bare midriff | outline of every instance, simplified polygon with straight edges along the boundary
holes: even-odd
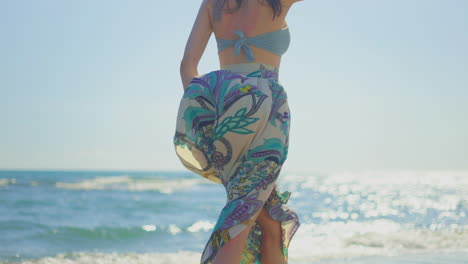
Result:
[[[276,67],[274,68],[279,68],[281,60],[281,56],[272,53],[255,47],[256,46],[251,46],[252,51],[256,58],[248,63],[260,63],[270,65]],[[246,63],[246,61],[242,50],[241,53],[242,56],[238,56],[234,55],[234,48],[232,47],[226,49],[219,53],[219,62],[221,67],[227,65],[243,63]]]

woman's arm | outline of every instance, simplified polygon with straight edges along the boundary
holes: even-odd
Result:
[[[201,5],[196,19],[193,26],[185,48],[184,55],[180,65],[180,72],[184,90],[188,85],[192,79],[198,75],[198,69],[197,71],[198,64],[205,50],[210,37],[213,31],[212,26],[210,21],[210,17],[208,5],[208,0],[203,0]]]

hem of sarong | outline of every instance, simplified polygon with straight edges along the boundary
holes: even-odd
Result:
[[[285,220],[280,222],[281,229],[282,243],[282,253],[286,260],[288,260],[289,256],[289,246],[291,241],[301,224],[298,219],[293,219],[291,220]],[[289,221],[290,223],[292,220],[293,224],[290,228],[292,230],[289,232],[289,236],[287,239],[285,234],[287,229],[285,226],[289,225]]]
[[[276,221],[280,222],[281,232],[281,245],[282,253],[287,261],[289,257],[289,246],[291,241],[301,224],[297,216],[297,212],[288,211],[295,216],[295,218],[281,221],[274,219],[272,214],[270,214],[269,210],[266,210],[269,215]],[[201,259],[201,264],[212,264],[212,261],[219,252],[224,245],[244,231],[247,226],[248,221],[252,221],[252,217],[242,222],[223,230],[227,231],[228,240],[223,240],[223,244],[217,249],[216,254],[208,256],[205,260]],[[229,237],[229,230],[239,225],[243,225],[239,232],[232,237]],[[214,231],[207,244],[204,251],[207,249],[216,231]],[[288,199],[279,202],[284,206]],[[261,208],[264,208],[264,205],[268,203],[265,201]],[[258,211],[256,214],[260,213]],[[293,223],[291,226],[291,222]]]
[[[216,254],[212,254],[210,255],[205,259],[201,259],[201,264],[210,264],[214,263],[212,262],[215,257],[224,246],[230,241],[236,237],[245,230],[249,221],[252,221],[252,218],[249,218],[249,219],[230,227],[226,229],[223,230],[228,233],[227,235],[228,239],[226,240],[223,239],[223,244],[217,249]],[[243,226],[237,234],[232,237],[229,237],[229,230],[237,226],[242,225]],[[210,238],[206,246],[204,251],[206,250],[210,243],[216,231],[215,230]],[[203,252],[202,252],[202,258],[203,256]]]
[[[203,256],[210,245],[212,240],[218,230],[212,232],[212,233],[208,241],[202,254],[201,264],[212,264],[212,261],[219,252],[224,245],[236,237],[241,233],[247,228],[247,224],[251,221],[253,221],[254,216],[258,215],[264,206],[267,202],[268,199],[266,199],[252,216],[244,221],[241,222],[222,230],[228,233],[224,236],[228,239],[223,239],[223,244],[218,247],[215,254],[211,254],[204,259],[203,260]],[[231,237],[229,234],[229,230],[239,225],[242,225],[241,229],[235,235]],[[274,188],[270,191],[270,195],[268,197],[273,193],[274,189]],[[255,221],[254,222],[252,226],[252,228],[255,223]],[[252,232],[252,229],[249,231]]]

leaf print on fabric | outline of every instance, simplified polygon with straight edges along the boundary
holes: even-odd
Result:
[[[234,116],[229,116],[224,118],[221,124],[216,127],[214,131],[214,139],[216,140],[224,136],[226,133],[231,132],[241,134],[247,134],[255,132],[245,127],[257,121],[260,118],[253,118],[244,116],[246,111],[246,107],[240,109],[236,112]]]

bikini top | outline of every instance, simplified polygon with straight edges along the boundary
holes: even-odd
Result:
[[[289,46],[290,42],[290,34],[289,29],[287,26],[286,28],[279,30],[262,34],[249,38],[246,37],[244,32],[240,31],[233,31],[240,37],[236,40],[227,40],[219,38],[216,38],[218,50],[220,52],[227,48],[234,46],[234,54],[239,57],[241,48],[243,49],[247,61],[253,61],[255,58],[251,49],[249,45],[252,45],[256,47],[273,53],[279,55],[283,55],[287,50]]]

